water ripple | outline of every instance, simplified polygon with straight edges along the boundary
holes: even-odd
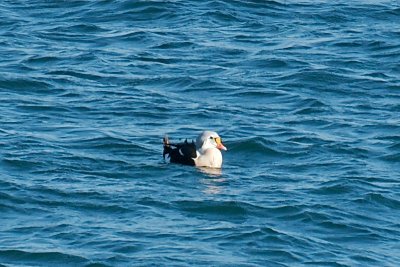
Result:
[[[398,24],[399,6],[395,1],[318,3],[311,1],[210,0],[188,3],[181,1],[36,1],[0,4],[0,74],[0,197],[1,227],[0,262],[6,266],[60,265],[99,266],[158,265],[173,266],[292,266],[296,265],[337,266],[397,266],[399,261],[399,172],[400,146],[399,125],[400,53]],[[195,138],[202,129],[218,130],[227,146],[222,170],[213,171],[169,164],[162,159],[162,138],[166,133],[175,141]]]

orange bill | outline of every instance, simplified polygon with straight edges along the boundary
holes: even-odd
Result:
[[[217,145],[217,148],[221,150],[227,150],[227,149],[222,143],[222,141],[220,137],[216,137],[218,138],[215,138],[215,141]]]

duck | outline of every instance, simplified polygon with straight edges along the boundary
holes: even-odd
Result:
[[[188,142],[187,139],[182,143],[174,144],[170,142],[168,136],[165,136],[163,140],[164,149],[163,154],[163,159],[167,154],[171,163],[175,163],[199,167],[221,168],[223,160],[221,150],[227,151],[227,149],[224,145],[220,136],[216,132],[207,130],[200,133],[196,139],[196,142]]]

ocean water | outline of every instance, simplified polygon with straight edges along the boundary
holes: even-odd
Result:
[[[106,1],[0,1],[0,266],[400,266],[400,3],[396,1],[262,1],[257,0],[153,1],[110,0]],[[204,129],[218,131],[227,147],[222,170],[218,171],[170,164],[162,159],[162,138],[165,133],[174,141],[194,138]]]

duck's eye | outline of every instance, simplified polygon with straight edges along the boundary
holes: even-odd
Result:
[[[214,139],[211,135],[209,139]]]

